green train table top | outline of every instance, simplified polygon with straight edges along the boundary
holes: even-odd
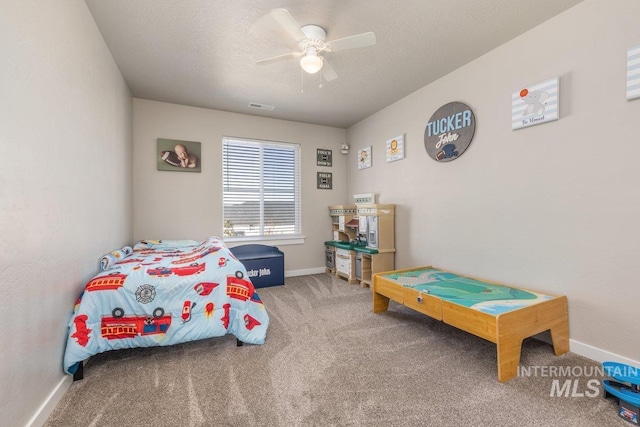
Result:
[[[421,269],[380,274],[386,279],[395,282],[405,287],[414,289],[420,292],[434,296],[447,301],[493,315],[497,315],[548,300],[556,297],[511,287],[486,282],[433,268],[428,267]]]

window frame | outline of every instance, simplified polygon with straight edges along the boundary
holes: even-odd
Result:
[[[223,241],[231,243],[247,243],[251,242],[266,243],[277,245],[300,244],[304,243],[304,237],[302,233],[302,174],[301,170],[302,164],[302,149],[301,144],[297,143],[229,136],[223,136],[222,141],[222,225],[223,230],[222,237]],[[294,216],[294,232],[285,234],[264,234],[264,198],[259,196],[261,229],[259,235],[245,236],[233,236],[225,235],[225,206],[228,182],[226,177],[227,171],[226,158],[227,154],[226,147],[227,143],[232,143],[249,146],[259,146],[261,154],[264,147],[280,147],[292,150],[294,155]],[[261,177],[263,176],[263,165],[264,157],[259,155],[260,163]],[[259,194],[264,191],[262,177],[260,183]]]

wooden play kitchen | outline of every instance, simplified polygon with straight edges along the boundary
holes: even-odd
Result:
[[[332,221],[333,240],[325,242],[326,268],[327,273],[346,279],[348,283],[353,284],[360,283],[362,287],[371,286],[373,275],[379,272],[393,270],[395,266],[395,237],[394,233],[395,213],[395,204],[358,203],[353,205],[340,205],[328,206]],[[370,201],[374,198],[356,197],[356,201]]]
[[[522,341],[539,333],[549,330],[555,354],[560,355],[569,351],[569,334],[567,298],[563,296],[544,295],[536,292],[502,285],[438,269],[430,266],[404,270],[389,271],[374,275],[373,284],[373,313],[381,313],[388,310],[390,299],[421,313],[497,344],[497,360],[498,380],[504,382],[516,376],[520,358]]]

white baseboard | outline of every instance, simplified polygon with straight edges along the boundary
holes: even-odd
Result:
[[[316,267],[318,268],[307,269],[297,270],[293,270],[285,271],[285,277],[293,277],[307,275],[325,273],[327,268],[323,267]]]
[[[640,367],[640,362],[632,359],[621,356],[593,346],[574,340],[570,339],[570,351],[581,356],[585,357],[600,363],[608,361],[617,362],[636,367]]]
[[[65,375],[39,408],[27,424],[27,427],[40,427],[44,424],[59,402],[71,385],[73,381],[73,375]]]

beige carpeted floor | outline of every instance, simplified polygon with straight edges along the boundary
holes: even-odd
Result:
[[[266,343],[261,346],[245,345],[237,348],[234,336],[229,336],[164,348],[125,350],[93,356],[85,366],[85,379],[73,384],[49,418],[45,426],[419,426],[631,426],[617,416],[617,404],[612,398],[604,399],[599,385],[596,397],[586,381],[602,379],[592,372],[597,363],[571,353],[557,357],[550,345],[534,339],[524,341],[521,364],[532,376],[520,376],[506,383],[497,381],[495,345],[391,302],[389,312],[373,315],[370,290],[324,274],[286,279],[286,286],[259,289],[259,293],[270,315],[271,322]],[[550,367],[571,367],[578,377],[570,378],[548,375]],[[551,396],[555,382],[562,387],[567,379],[572,380],[570,396]]]

